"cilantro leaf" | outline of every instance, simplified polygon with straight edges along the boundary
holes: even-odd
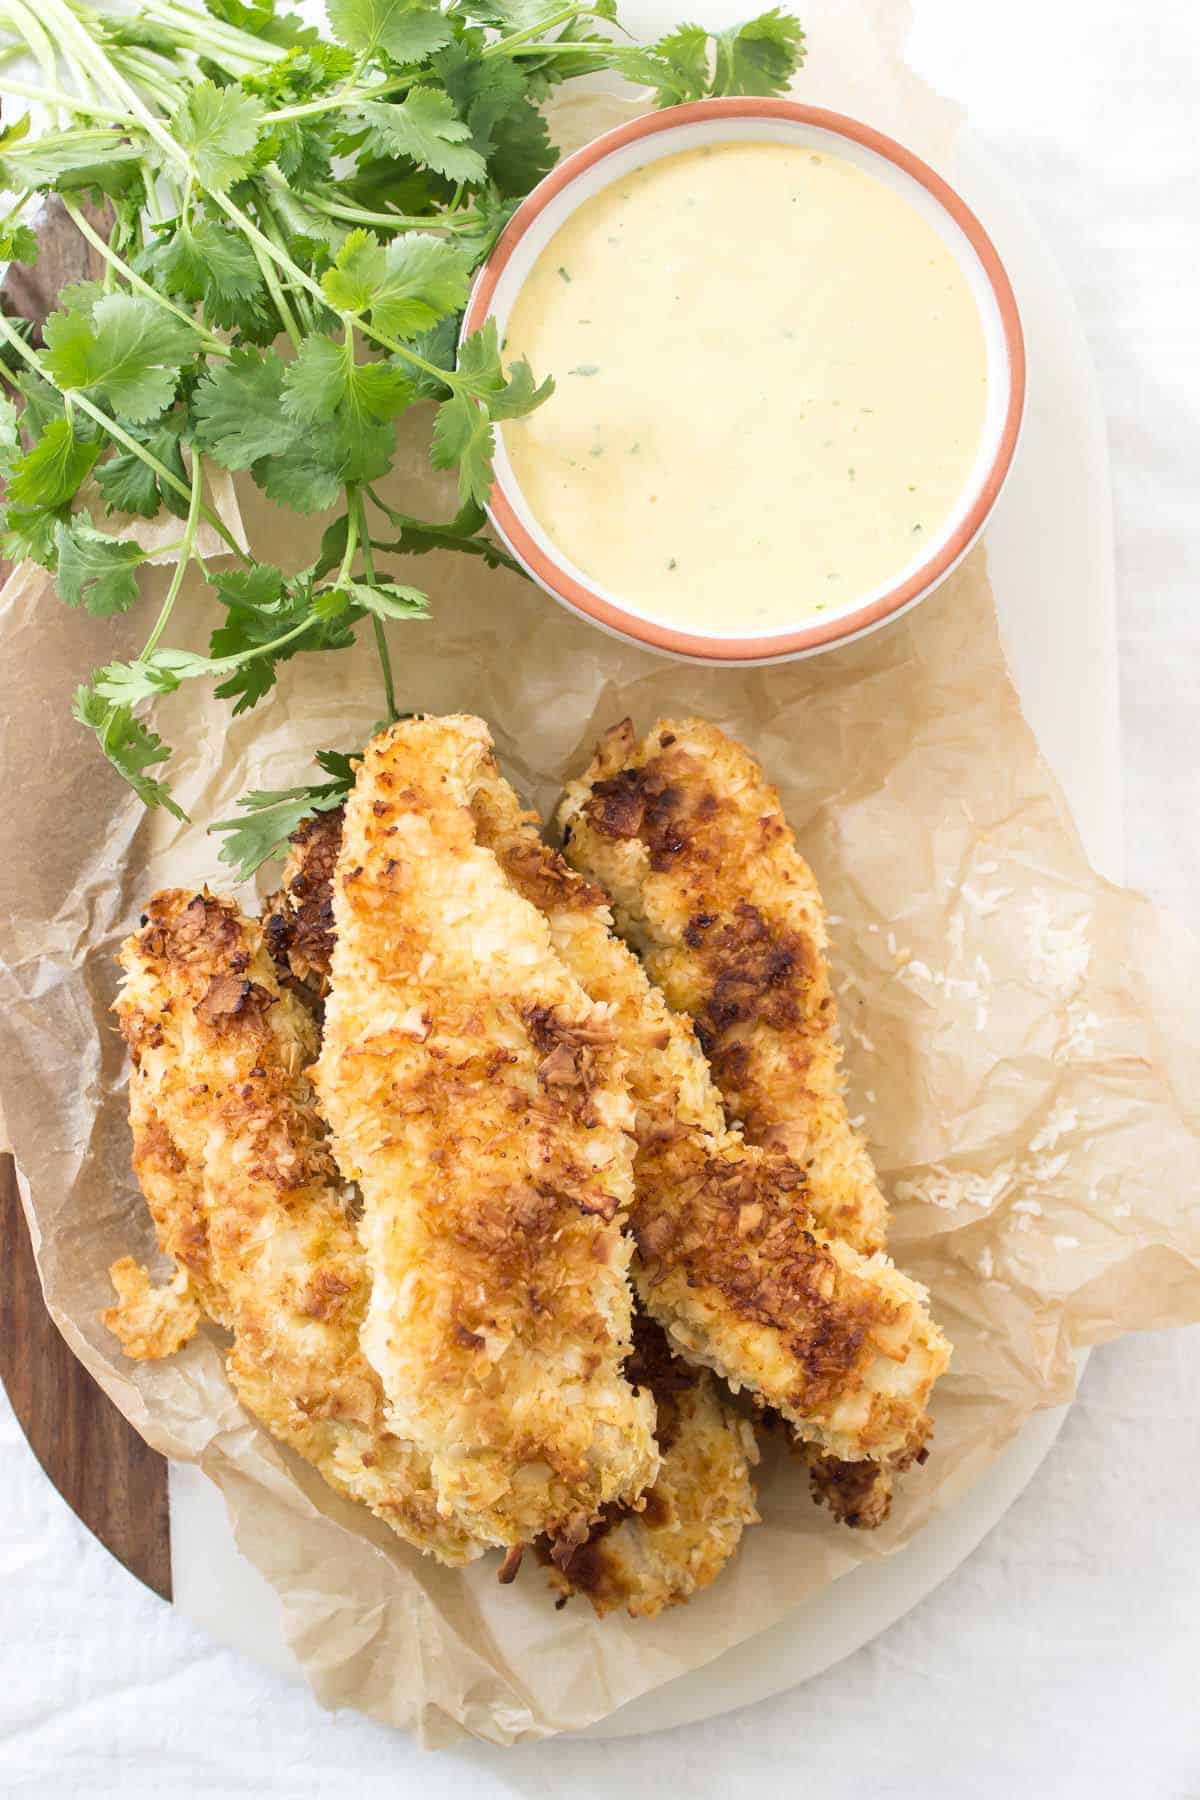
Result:
[[[236,87],[219,87],[207,78],[196,83],[170,120],[170,129],[178,144],[186,151],[197,180],[212,192],[224,192],[249,174],[264,110],[257,98]]]
[[[27,225],[13,221],[0,227],[0,261],[13,261],[28,265],[34,265],[38,259],[39,249],[37,234]]]
[[[138,599],[137,569],[146,561],[146,553],[134,542],[113,537],[96,529],[86,514],[79,514],[59,523],[56,532],[58,559],[58,592],[69,606],[83,605],[92,616],[103,617],[128,610]]]
[[[498,193],[503,196],[523,196],[555,166],[559,154],[552,142],[546,119],[531,99],[524,98],[497,120],[491,129],[492,148],[489,160],[489,173]]]
[[[211,658],[180,650],[161,648],[130,663],[114,662],[94,673],[91,684],[93,693],[117,705],[132,706],[144,700],[176,691],[183,681],[212,673],[213,665]]]
[[[448,94],[433,88],[415,88],[402,103],[365,102],[355,112],[369,127],[370,145],[383,154],[407,158],[455,182],[478,183],[485,179],[488,169],[483,157],[471,144],[471,127],[458,116]]]
[[[139,423],[163,412],[174,398],[181,365],[195,354],[196,336],[180,321],[149,300],[135,295],[113,292],[97,300],[89,310],[80,306],[51,315],[45,326],[45,365],[55,383],[64,390],[89,390],[104,397],[118,414]]]
[[[240,798],[237,804],[245,810],[245,816],[216,822],[208,828],[212,834],[226,834],[219,854],[220,860],[238,871],[240,879],[248,879],[263,863],[286,853],[291,836],[311,813],[330,810],[342,802],[354,781],[349,772],[326,783],[274,791],[253,791]],[[326,770],[335,753],[319,752],[316,760]],[[349,758],[338,759],[346,764],[349,770]]]
[[[331,339],[311,339],[287,371],[276,352],[239,351],[198,385],[193,405],[197,445],[225,468],[251,468],[254,479],[272,501],[306,514],[332,507],[345,481],[373,480],[386,471],[394,449],[394,435],[385,420],[407,403],[407,385],[386,364],[333,367],[342,352]],[[310,426],[318,418],[332,428],[315,433]]]
[[[260,614],[277,613],[284,594],[285,583],[282,571],[272,564],[256,563],[247,568],[224,570],[210,573],[207,578],[223,602],[230,606]],[[270,620],[270,636],[279,630],[277,616]],[[214,649],[214,654],[222,653]]]
[[[420,63],[451,39],[452,27],[438,8],[410,0],[328,0],[327,15],[333,35],[349,49],[369,55],[381,49],[398,63]]]
[[[255,463],[252,469],[253,479],[273,502],[305,515],[326,510],[336,503],[347,475],[346,463],[339,444],[335,442],[323,444],[310,434],[291,427],[297,433],[284,449]],[[369,478],[374,479],[383,471],[376,466]]]
[[[15,563],[29,559],[48,569],[54,568],[56,556],[55,532],[60,515],[58,509],[28,508],[10,506],[4,509],[5,530],[0,542],[0,553]]]
[[[406,346],[437,369],[452,373],[456,366],[458,342],[458,320],[451,314],[429,330],[416,334],[407,341]],[[422,370],[414,368],[411,373],[415,396],[422,399],[442,399],[449,390],[448,385]]]
[[[506,567],[517,573],[524,573],[520,565],[500,545],[480,534],[486,521],[485,511],[473,500],[468,500],[451,521],[428,521],[403,514],[390,507],[384,508],[392,525],[400,533],[394,543],[376,543],[377,549],[404,555],[419,555],[438,550],[455,551],[480,557],[489,568]],[[344,520],[325,533],[317,573],[323,573],[340,561],[345,541]]]
[[[489,414],[494,421],[527,416],[553,394],[555,384],[553,378],[548,377],[538,385],[528,361],[521,359],[510,367],[508,381],[501,391],[493,395],[489,402]]]
[[[785,90],[792,75],[805,58],[804,34],[797,20],[776,7],[751,21],[717,34],[715,67],[710,91],[715,95],[777,95]]]
[[[318,335],[305,340],[294,362],[287,366],[284,376],[283,406],[289,416],[310,423],[331,419],[343,406],[352,417],[378,421],[392,418],[404,410],[412,398],[412,387],[399,370],[383,362],[356,362],[352,344],[337,343],[328,336]]]
[[[39,506],[0,505],[0,516],[4,529],[0,544],[0,552],[14,562],[30,559],[48,567],[53,565],[55,554],[54,533],[58,518],[58,509]],[[0,395],[0,492],[6,487],[8,479],[22,460],[19,420],[15,407],[5,396]]]
[[[0,393],[0,475],[7,476],[21,452],[19,423],[16,408],[6,396]]]
[[[134,718],[127,707],[114,707],[85,686],[77,689],[72,710],[76,719],[97,734],[104,754],[147,807],[162,806],[178,819],[187,817],[171,796],[166,784],[148,774],[149,770],[168,759],[171,750],[158,736]]]
[[[21,422],[25,431],[38,436],[50,422],[64,417],[65,403],[63,396],[49,383],[27,366],[23,366],[11,381],[24,400]]]
[[[434,69],[443,82],[456,111],[469,124],[472,144],[482,157],[489,160],[494,147],[493,133],[498,121],[524,101],[527,94],[527,79],[514,61],[504,58],[482,60],[463,43],[456,40],[439,53],[434,62]]]
[[[57,507],[66,504],[79,489],[100,454],[101,446],[97,441],[80,439],[71,420],[64,417],[51,420],[30,452],[14,461],[9,480],[9,497],[17,506],[34,508]]]
[[[214,17],[273,44],[283,47],[319,48],[319,34],[315,28],[305,25],[298,15],[290,12],[278,13],[273,0],[205,0],[206,8]]]
[[[202,293],[211,307],[213,301],[230,302],[253,298],[263,292],[262,276],[252,249],[244,237],[209,220],[202,220],[189,231],[191,253],[200,261],[202,272]]]
[[[486,505],[492,487],[492,459],[494,452],[494,433],[487,415],[464,394],[457,394],[440,404],[435,420],[430,455],[434,469],[447,470],[458,464],[459,493],[462,500],[474,500],[480,505]]]
[[[118,449],[96,468],[95,477],[108,513],[119,512],[146,518],[154,517],[163,506],[180,517],[186,516],[187,504],[177,492],[162,481],[153,468],[134,452]],[[132,429],[130,434],[182,484],[186,486],[189,476],[181,452],[178,421],[173,416],[145,430]]]
[[[236,698],[235,714],[251,708],[274,684],[276,666],[304,650],[345,648],[354,641],[347,621],[324,616],[314,603],[311,574],[307,571],[286,581],[279,569],[267,564],[249,569],[208,575],[227,609],[225,622],[213,632],[209,647],[212,658],[226,664],[237,661],[216,691],[222,697]],[[271,647],[280,637],[301,625],[312,626],[276,650]]]
[[[621,48],[615,56],[615,66],[628,80],[654,89],[656,105],[664,106],[693,101],[708,94],[709,70],[709,36],[702,26],[683,24],[648,48],[637,47]]]
[[[341,584],[341,590],[347,594],[354,605],[383,620],[425,618],[429,616],[429,597],[418,589],[384,580],[380,580],[370,584],[348,580]]]
[[[410,233],[383,246],[375,235],[358,229],[348,236],[331,269],[322,276],[321,285],[328,301],[340,312],[353,315],[370,314],[371,323],[384,335],[404,337],[434,325],[447,316],[462,309],[470,287],[470,269],[467,259],[455,248],[428,234]]]
[[[17,146],[30,135],[32,128],[31,116],[25,112],[9,126],[0,130],[0,153],[11,150]]]
[[[92,187],[114,197],[141,183],[141,150],[120,133],[107,128],[81,129],[45,134],[35,139],[28,139],[29,120],[26,115],[0,136],[0,188],[19,193],[27,189],[54,189],[64,192]]]
[[[234,470],[247,468],[260,459],[286,449],[292,438],[292,427],[282,412],[284,364],[273,348],[261,354],[242,348],[198,383],[193,400],[197,445],[223,467]]]
[[[260,269],[246,238],[207,219],[193,223],[181,223],[137,262],[138,272],[151,278],[169,294],[194,302],[206,300],[208,310],[259,297],[264,293]]]

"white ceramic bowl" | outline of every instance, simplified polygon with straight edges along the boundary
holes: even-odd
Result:
[[[920,555],[883,585],[813,619],[749,636],[682,629],[645,615],[629,597],[608,591],[574,565],[551,538],[524,500],[502,442],[498,443],[489,513],[494,529],[533,578],[564,606],[615,635],[670,655],[709,662],[746,665],[814,654],[872,630],[924,598],[952,571],[982,531],[1013,459],[1022,416],[1025,380],[1024,347],[1018,311],[1009,280],[983,227],[955,192],[926,164],[893,140],[845,116],[779,99],[733,98],[700,102],[645,115],[600,137],[559,164],[521,204],[476,280],[464,319],[464,336],[494,316],[502,341],[514,301],[540,252],[579,205],[603,188],[649,162],[701,145],[731,140],[778,141],[824,146],[903,194],[932,226],[953,254],[977,303],[986,345],[988,401],[978,453],[958,502],[941,530],[924,542]]]

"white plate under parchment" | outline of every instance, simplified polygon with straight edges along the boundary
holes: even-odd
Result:
[[[986,538],[1006,651],[1027,716],[1067,794],[1089,854],[1102,874],[1120,880],[1121,841],[1114,575],[1110,495],[1104,421],[1083,331],[1064,279],[1015,189],[964,136],[950,177],[993,235],[1017,292],[1026,336],[1029,384],[1023,443]],[[1055,1442],[1067,1410],[1036,1416],[954,1510],[938,1520],[902,1552],[852,1571],[774,1626],[701,1668],[631,1702],[582,1736],[616,1737],[675,1727],[765,1699],[824,1671],[900,1619],[956,1569],[1014,1502]],[[213,1636],[294,1677],[300,1672],[281,1635],[278,1600],[264,1578],[236,1549],[219,1492],[194,1467],[172,1466],[170,1487],[174,1604]],[[655,20],[639,16],[636,23],[648,30]]]

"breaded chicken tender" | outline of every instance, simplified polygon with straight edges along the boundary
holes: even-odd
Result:
[[[582,1528],[608,1504],[636,1499],[657,1475],[653,1399],[630,1385],[620,1370],[630,1345],[629,1243],[621,1230],[632,1199],[632,1124],[624,1058],[607,1008],[591,1000],[554,951],[546,921],[508,882],[492,852],[479,844],[468,803],[476,772],[490,757],[490,739],[481,720],[452,717],[401,722],[369,744],[346,808],[333,894],[335,940],[316,1083],[342,1173],[360,1186],[372,1290],[361,1342],[384,1384],[392,1429],[429,1455],[441,1512],[471,1534],[509,1547]]]
[[[609,892],[620,933],[636,951],[673,1008],[691,1015],[731,1122],[740,1123],[749,1142],[782,1148],[806,1173],[806,1203],[819,1227],[867,1254],[885,1247],[888,1212],[865,1141],[848,1120],[824,911],[817,885],[781,809],[779,798],[747,751],[714,726],[699,720],[662,720],[639,745],[629,720],[607,734],[582,781],[572,786],[561,817],[571,836],[569,859]]]
[[[110,1268],[110,1278],[119,1300],[115,1306],[100,1313],[101,1322],[119,1338],[125,1354],[133,1360],[160,1360],[175,1353],[190,1340],[198,1328],[202,1313],[185,1270],[179,1268],[170,1282],[156,1286],[149,1272],[129,1256],[118,1259]]]
[[[333,912],[333,878],[343,830],[344,809],[343,805],[306,817],[292,836],[278,891],[265,902],[263,918],[266,943],[282,976],[290,978],[303,998],[318,1010],[328,989],[334,937]]]
[[[174,1259],[207,1313],[234,1336],[226,1365],[240,1401],[277,1437],[313,1465],[339,1493],[363,1502],[408,1542],[452,1565],[467,1563],[484,1548],[439,1513],[428,1458],[387,1431],[381,1385],[358,1343],[371,1285],[365,1259],[342,1202],[342,1188],[315,1105],[308,1071],[316,1050],[315,1023],[299,1001],[281,989],[260,928],[228,900],[170,889],[151,899],[142,929],[126,941],[119,956],[125,977],[115,1008],[131,1054],[130,1097],[135,1163],[164,1251]],[[113,1269],[128,1304],[138,1297],[127,1259]]]
[[[626,1366],[627,1376],[653,1393],[658,1415],[657,1437],[663,1466],[641,1510],[612,1508],[582,1544],[559,1543],[550,1552],[562,1590],[585,1592],[600,1616],[622,1604],[633,1617],[650,1617],[710,1584],[737,1549],[745,1526],[758,1522],[751,1472],[759,1457],[753,1427],[729,1402],[708,1370],[688,1367],[672,1355],[662,1330],[644,1315],[634,1320],[635,1355]],[[537,815],[523,811],[515,792],[492,760],[479,769],[471,799],[479,840],[493,850],[515,888],[547,916],[556,948],[585,987],[591,968],[564,899],[575,896],[583,885],[539,835]],[[654,1130],[652,1116],[639,1110],[635,1122],[637,1131]],[[635,1060],[643,1051],[642,1039],[621,1038]],[[640,1154],[635,1164],[635,1189],[646,1164]]]
[[[583,1592],[600,1615],[622,1605],[635,1617],[651,1617],[709,1584],[736,1550],[745,1525],[757,1522],[751,1471],[758,1455],[753,1426],[727,1401],[709,1370],[690,1369],[671,1356],[659,1327],[634,1314],[634,1353],[625,1366],[626,1378],[653,1394],[657,1412],[656,1437],[662,1460],[655,1486],[632,1506],[609,1506],[583,1539],[570,1535],[543,1549],[561,1593]],[[332,883],[344,817],[340,809],[305,821],[293,837],[279,892],[269,901],[266,935],[283,970],[319,998],[328,991],[333,942]],[[561,861],[538,837],[535,815],[523,813],[517,796],[491,760],[481,765],[470,802],[480,842],[496,854],[520,893],[534,904]]]
[[[609,1008],[626,1051],[637,1118],[636,1194],[631,1222],[639,1250],[633,1273],[644,1309],[666,1329],[674,1353],[707,1367],[782,1413],[804,1440],[843,1460],[880,1459],[903,1462],[919,1452],[930,1430],[926,1402],[950,1355],[945,1339],[926,1311],[926,1294],[880,1254],[865,1256],[820,1231],[805,1206],[805,1171],[782,1152],[748,1145],[726,1122],[721,1098],[689,1020],[671,1010],[637,958],[615,936],[605,893],[557,857],[547,858],[530,824],[527,840],[505,850],[502,861],[511,878],[537,901],[550,922],[556,948],[588,993]],[[480,816],[487,800],[481,780],[473,803]]]
[[[749,1142],[781,1148],[806,1171],[805,1203],[820,1227],[868,1255],[885,1247],[888,1210],[864,1140],[848,1120],[824,912],[817,885],[782,812],[777,792],[745,749],[707,722],[661,720],[639,745],[629,720],[603,738],[593,763],[568,800],[573,861],[610,892],[618,925],[674,1008],[692,1015],[730,1119],[741,1123]],[[880,1525],[890,1509],[891,1476],[814,1451],[809,1454],[813,1492],[842,1521],[862,1528]]]
[[[759,1459],[754,1427],[728,1404],[711,1374],[672,1357],[663,1331],[643,1315],[634,1319],[634,1353],[625,1368],[630,1380],[654,1393],[657,1411],[657,1437],[662,1460],[657,1480],[638,1504],[640,1509],[610,1508],[581,1544],[568,1539],[544,1547],[541,1553],[553,1568],[552,1582],[563,1596],[585,1595],[600,1618],[622,1606],[634,1618],[653,1617],[711,1584],[738,1548],[745,1527],[759,1522],[751,1471]]]

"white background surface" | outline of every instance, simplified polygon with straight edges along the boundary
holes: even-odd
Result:
[[[1008,1800],[1015,1795],[1168,1800],[1200,1798],[1200,1506],[1200,1337],[1195,1333],[1145,1338],[1097,1352],[1060,1441],[1024,1496],[968,1564],[890,1633],[805,1688],[701,1727],[621,1744],[555,1744],[504,1754],[480,1749],[425,1758],[402,1739],[351,1717],[325,1718],[305,1693],[214,1647],[120,1571],[46,1485],[6,1408],[0,1416],[0,1792],[28,1795],[363,1796],[559,1796],[755,1793],[914,1800]],[[1021,186],[1073,285],[1098,369],[1110,426],[1117,528],[1127,878],[1200,927],[1200,761],[1195,744],[1200,670],[1200,549],[1194,519],[1200,474],[1200,138],[1196,130],[1200,13],[1184,0],[1130,7],[1107,0],[1011,0],[1002,10],[967,0],[916,0],[912,61],[931,80],[966,103],[981,140]]]

